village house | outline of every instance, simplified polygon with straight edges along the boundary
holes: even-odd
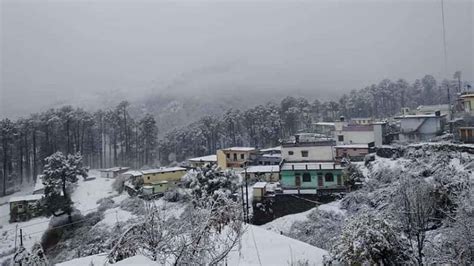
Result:
[[[163,193],[169,188],[173,187],[180,182],[182,177],[186,174],[186,168],[178,167],[170,167],[166,168],[163,168],[144,170],[141,171],[143,175],[142,175],[144,186],[144,190],[146,186],[153,187],[154,193]]]
[[[25,221],[35,217],[41,216],[43,211],[42,205],[41,204],[41,200],[43,196],[42,194],[32,194],[34,195],[29,195],[13,197],[9,198],[10,212],[10,223],[14,222]]]
[[[434,114],[438,111],[439,111],[441,115],[449,115],[450,111],[450,105],[448,104],[440,104],[438,105],[421,105],[416,108],[416,110],[414,114],[421,115],[430,114]]]
[[[257,165],[278,165],[281,161],[281,146],[277,146],[277,147],[262,149],[258,152],[257,156],[254,162],[250,164]]]
[[[255,160],[257,156],[257,149],[250,147],[233,147],[229,148],[221,149],[217,151],[217,163],[219,167],[223,170],[228,169],[242,169],[245,165],[249,164]]]
[[[282,142],[282,162],[293,162],[316,161],[333,161],[334,159],[333,148],[336,144],[334,140],[330,138],[320,138],[312,134],[304,133],[306,134],[298,134],[286,141]]]
[[[317,193],[321,193],[325,191],[340,191],[345,189],[343,174],[343,169],[340,164],[336,164],[335,162],[289,162],[283,164],[280,169],[280,182],[283,189],[284,189],[284,193],[309,193],[313,194]]]
[[[360,125],[370,125],[374,122],[372,118],[368,118],[366,117],[364,118],[351,118],[350,120],[351,124]]]
[[[464,143],[474,143],[474,127],[459,127],[459,140]]]
[[[275,182],[279,181],[279,165],[259,165],[255,166],[250,166],[245,169],[246,170],[241,171],[241,175],[244,176],[246,172],[248,180],[249,179],[260,180],[264,180],[268,182]]]
[[[119,176],[121,174],[129,170],[131,168],[127,167],[112,167],[114,168],[102,169],[100,170],[101,174],[101,177],[106,178],[115,178]]]
[[[258,201],[262,199],[266,194],[266,190],[267,182],[257,182],[252,186],[253,192],[253,201]]]
[[[207,166],[218,163],[217,162],[217,155],[209,155],[205,156],[188,159],[188,161],[191,167],[195,168]]]
[[[320,134],[330,138],[334,137],[335,127],[335,123],[333,122],[315,122],[317,123],[312,123],[312,127],[314,132],[318,134]]]
[[[460,95],[459,98],[463,107],[464,112],[469,114],[474,115],[474,93],[470,92],[471,93],[467,92]]]
[[[434,137],[439,135],[443,132],[446,121],[445,115],[441,115],[441,114],[438,110],[435,114],[419,115],[405,115],[396,117],[394,118],[400,121],[400,127],[399,140],[402,141],[414,142],[419,141],[426,141]]]
[[[375,122],[367,118],[358,120],[360,124],[351,123],[347,123],[342,116],[339,121],[335,122],[335,128],[334,137],[338,145],[355,144],[368,144],[371,146],[379,147],[386,143],[386,132],[387,122]]]
[[[369,154],[370,149],[368,144],[341,144],[343,145],[339,145],[335,146],[335,148],[336,160],[340,161],[341,159],[346,158],[351,160],[352,161],[363,161],[366,155]]]

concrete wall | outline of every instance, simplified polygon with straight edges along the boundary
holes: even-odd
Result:
[[[357,159],[358,158],[364,158],[364,156],[368,154],[368,148],[336,148],[336,157],[341,158],[345,157],[344,154],[346,154],[346,156],[350,158],[353,157]]]
[[[330,161],[334,160],[333,146],[308,146],[306,147],[282,147],[282,158],[286,161]],[[308,157],[302,157],[302,151],[308,151]],[[293,155],[288,154],[292,150]]]
[[[344,137],[344,141],[337,141],[339,145],[340,144],[365,144],[370,143],[375,141],[374,131],[343,131],[342,134]]]
[[[296,188],[296,182],[295,175],[300,174],[301,184],[300,188],[305,189],[310,189],[336,187],[338,186],[338,175],[341,180],[341,185],[344,185],[344,180],[342,170],[338,169],[333,170],[309,170],[307,171],[303,170],[299,171],[295,171],[289,170],[281,171],[281,178],[280,182],[283,188],[289,189]],[[311,177],[311,182],[303,182],[303,173],[310,173]],[[332,182],[325,182],[325,175],[328,173],[332,173],[334,178]],[[323,187],[318,186],[318,174],[321,174],[323,179]]]
[[[154,182],[165,181],[172,181],[177,182],[181,181],[181,179],[186,173],[185,169],[182,171],[178,171],[161,173],[145,174],[144,173],[143,178],[144,184],[149,184]]]

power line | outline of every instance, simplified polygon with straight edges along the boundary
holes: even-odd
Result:
[[[441,2],[441,7],[442,23],[443,39],[444,57],[444,68],[445,76],[449,75],[448,74],[448,65],[447,54],[446,35],[445,25],[444,6],[444,0],[440,0]]]

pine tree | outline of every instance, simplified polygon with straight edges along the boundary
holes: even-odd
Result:
[[[78,154],[64,156],[61,152],[57,152],[45,159],[46,163],[43,173],[43,183],[45,186],[45,194],[47,213],[50,215],[59,216],[67,213],[70,224],[72,221],[72,215],[71,217],[73,203],[68,192],[68,188],[71,184],[76,183],[78,179],[78,175],[85,177],[87,176],[87,172],[86,168],[82,167],[82,157]]]

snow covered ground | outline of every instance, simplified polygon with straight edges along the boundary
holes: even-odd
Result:
[[[340,209],[340,200],[325,204],[319,206],[304,212],[284,216],[274,220],[261,226],[263,228],[277,233],[281,233],[286,234],[290,231],[291,227],[295,222],[300,221],[306,221],[308,215],[315,209],[317,209],[329,212],[335,212],[345,214],[345,210]]]
[[[296,262],[307,263],[310,265],[323,265],[323,256],[329,254],[325,250],[318,248],[297,240],[269,231],[257,226],[252,225],[248,225],[241,239],[241,246],[236,247],[229,255],[227,259],[228,265],[271,265],[275,266],[282,265],[293,265],[298,263]]]
[[[253,225],[246,225],[245,231],[238,246],[231,251],[226,259],[227,265],[233,266],[244,265],[267,265],[271,266],[288,265],[292,265],[300,262],[309,265],[322,265],[324,256],[328,254],[327,251],[318,248],[297,240],[292,239],[282,235],[274,233]],[[59,266],[65,266],[100,265],[110,265],[106,263],[106,254],[103,253],[86,257],[80,258],[57,264]],[[119,262],[112,265],[160,265],[157,263],[149,260],[148,258],[138,255]]]
[[[122,196],[119,196],[116,191],[113,190],[112,185],[115,179],[104,178],[100,177],[100,173],[96,170],[90,170],[88,174],[97,178],[85,181],[83,178],[79,178],[77,186],[71,196],[74,203],[74,207],[79,210],[80,210],[83,215],[96,211],[96,208],[100,205],[96,203],[99,200],[110,196],[113,197],[114,202],[118,203],[122,200],[126,198],[126,195]]]

